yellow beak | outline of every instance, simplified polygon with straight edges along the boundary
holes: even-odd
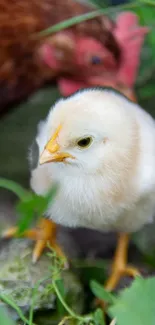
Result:
[[[56,131],[52,138],[49,141],[45,147],[44,151],[43,152],[40,157],[39,163],[42,164],[48,163],[51,162],[60,162],[65,161],[66,158],[70,158],[74,159],[74,158],[71,154],[64,152],[60,152],[60,147],[58,143],[56,141],[57,136],[60,129],[60,126]]]
[[[45,149],[40,157],[39,163],[42,164],[43,164],[51,162],[61,162],[65,161],[66,158],[70,158],[74,159],[74,157],[68,153],[63,152],[59,153],[61,152],[56,152],[52,154],[46,149]]]

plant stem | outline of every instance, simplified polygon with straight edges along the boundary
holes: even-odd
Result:
[[[52,280],[52,284],[55,291],[60,301],[68,313],[71,317],[81,321],[85,320],[84,319],[84,317],[81,317],[75,314],[66,303],[61,295],[61,294],[54,280]]]
[[[32,300],[29,313],[29,325],[33,325],[33,316],[34,312],[35,300],[38,289],[40,285],[40,284],[49,279],[49,275],[45,277],[40,279],[41,280],[37,281],[36,285],[34,287],[32,294]]]
[[[25,324],[29,325],[29,322],[23,314],[21,310],[11,299],[6,296],[2,294],[0,294],[0,299],[4,302],[10,306],[15,310],[16,310],[17,313],[21,319]],[[32,325],[35,325],[33,322]]]
[[[67,320],[72,319],[72,316],[65,316],[60,322],[58,325],[64,325],[66,321]]]
[[[33,318],[34,310],[35,296],[36,290],[34,294],[33,292],[32,301],[30,306],[29,317],[29,325],[33,325]]]
[[[4,188],[11,191],[15,194],[22,200],[24,199],[25,195],[29,194],[28,193],[28,191],[26,190],[21,186],[15,182],[13,181],[2,178],[0,178],[0,187]]]

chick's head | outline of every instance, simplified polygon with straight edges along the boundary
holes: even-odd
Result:
[[[44,150],[40,158],[40,164],[48,163],[48,169],[53,163],[57,163],[60,168],[78,173],[90,174],[91,175],[98,173],[104,173],[106,169],[116,169],[122,160],[126,161],[129,157],[129,153],[134,141],[135,133],[135,122],[132,113],[132,105],[136,105],[120,94],[111,89],[89,88],[76,93],[68,98],[59,100],[51,110],[47,118],[47,142]]]

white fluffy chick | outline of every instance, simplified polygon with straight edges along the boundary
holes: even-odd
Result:
[[[40,159],[36,168],[32,171],[31,184],[33,190],[37,193],[43,195],[55,182],[59,185],[56,197],[48,209],[47,216],[55,222],[70,227],[86,227],[106,231],[116,231],[121,233],[110,278],[106,286],[108,290],[112,290],[116,285],[122,275],[126,274],[134,276],[138,274],[137,269],[126,266],[126,252],[128,244],[128,233],[136,231],[145,224],[152,221],[155,209],[155,123],[152,117],[137,104],[132,102],[122,95],[111,88],[89,88],[80,91],[65,99],[61,99],[51,108],[46,120],[40,127],[37,138],[39,149]]]

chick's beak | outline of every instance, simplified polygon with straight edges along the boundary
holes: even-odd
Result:
[[[70,158],[74,159],[74,158],[71,154],[64,152],[60,152],[60,147],[58,143],[57,143],[55,138],[53,137],[47,144],[43,152],[40,157],[39,163],[42,164],[48,163],[51,162],[61,162],[65,161],[66,158]]]

